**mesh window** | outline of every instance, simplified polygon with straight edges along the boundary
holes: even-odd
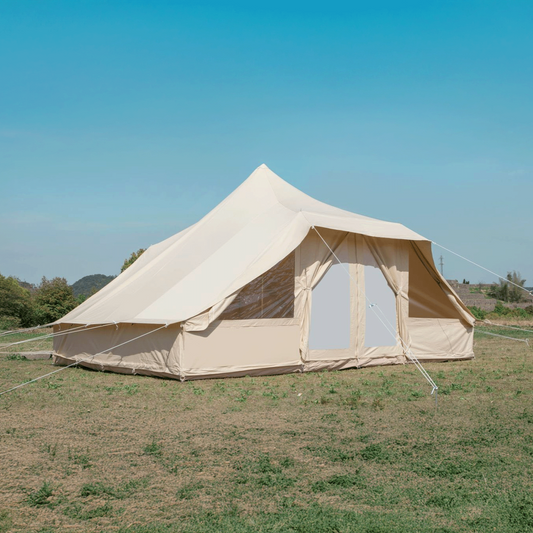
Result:
[[[295,254],[293,252],[269,270],[245,286],[230,305],[220,316],[219,320],[234,320],[288,318],[294,318]]]

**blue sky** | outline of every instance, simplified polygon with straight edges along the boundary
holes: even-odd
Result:
[[[533,3],[516,1],[333,2],[95,2],[3,0],[0,6],[0,273],[36,282],[43,276],[63,276],[71,282],[91,273],[116,274],[129,252],[162,240],[200,219],[262,163],[303,191],[328,203],[373,217],[401,222],[422,234],[502,274],[516,268],[533,286],[533,60]],[[443,252],[446,277],[491,282],[493,277]]]

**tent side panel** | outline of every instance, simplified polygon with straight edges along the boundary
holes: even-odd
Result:
[[[87,331],[76,332],[54,338],[54,351],[57,356],[55,362],[59,364],[70,363],[84,359],[89,359],[83,365],[103,369],[139,373],[146,373],[172,375],[179,376],[179,349],[178,336],[181,330],[180,325],[173,325],[136,340],[131,340],[160,327],[156,325],[140,324],[121,324],[117,326],[113,325]],[[127,343],[109,352],[108,349],[123,343]],[[68,331],[68,326],[61,324],[61,331]],[[54,331],[59,333],[59,327],[55,326]],[[106,353],[98,355],[101,351]]]
[[[300,327],[296,320],[265,320],[253,321],[254,325],[238,324],[245,321],[226,321],[217,323],[202,332],[184,331],[183,373],[186,379],[204,376],[234,376],[246,374],[253,375],[262,375],[273,373],[291,372],[301,368],[301,362],[299,353]]]
[[[466,326],[460,319],[438,318],[414,318],[410,317],[408,320],[408,326],[412,342],[412,350],[418,359],[423,360],[447,360],[470,359],[474,359],[473,344],[473,327]]]
[[[107,371],[119,374],[138,375],[143,375],[163,378],[181,380],[180,375],[174,373],[153,371],[141,368],[134,369],[123,366],[115,366],[107,364],[104,365],[91,363],[86,361],[79,363],[79,365],[84,367],[99,371]],[[54,356],[54,364],[60,366],[66,366],[72,364],[74,361],[56,354]]]
[[[409,256],[410,272],[409,301],[409,316],[415,318],[461,318],[466,325],[474,326],[475,318],[453,290],[435,266],[432,254],[431,243],[418,243],[412,242]]]
[[[409,317],[416,318],[459,318],[458,314],[443,291],[439,286],[423,264],[418,256],[412,247],[410,247],[409,254],[409,268],[410,272],[409,295]]]

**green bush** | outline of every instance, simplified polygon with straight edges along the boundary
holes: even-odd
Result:
[[[470,306],[469,309],[476,319],[480,320],[484,320],[487,316],[487,312],[476,306]]]
[[[17,353],[7,354],[6,360],[17,361],[27,361],[28,359],[24,356],[20,354]]]
[[[531,317],[527,310],[520,308],[510,308],[505,306],[499,301],[492,312],[488,314],[488,318],[499,318],[503,317],[510,318],[527,319]]]
[[[14,330],[21,327],[21,322],[19,318],[18,317],[10,316],[0,316],[0,331],[4,330],[9,331]]]

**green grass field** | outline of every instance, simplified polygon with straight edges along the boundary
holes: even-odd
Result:
[[[52,328],[46,328],[36,331],[38,332],[15,333],[0,337],[0,361],[5,357],[11,355],[19,355],[23,352],[41,351],[52,350],[52,339],[47,336],[53,333]],[[31,341],[12,346],[11,344],[20,342],[23,341]]]
[[[352,532],[363,533],[420,532],[533,532],[533,349],[524,344],[476,334],[476,361],[424,365],[439,385],[438,412],[426,382],[412,365],[268,377],[199,381],[186,383],[139,376],[126,376],[74,368],[0,398],[0,532],[96,532],[151,533],[192,532]],[[51,370],[50,361],[27,361],[12,355],[0,355],[0,386],[2,390]]]

